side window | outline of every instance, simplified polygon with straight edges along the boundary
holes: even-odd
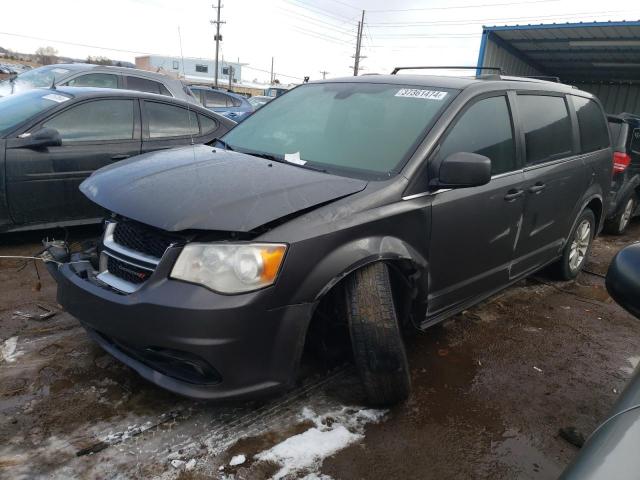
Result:
[[[201,132],[202,135],[208,134],[214,131],[218,128],[218,123],[214,120],[209,117],[204,116],[199,114],[198,117],[200,122]]]
[[[188,89],[191,94],[196,100],[202,104],[202,102],[201,91],[196,89]]]
[[[229,97],[223,94],[217,92],[209,91],[204,91],[204,106],[210,108],[226,107],[230,105],[228,105],[228,99]]]
[[[118,88],[117,75],[101,73],[92,73],[80,76],[68,81],[66,85],[76,87],[87,87],[110,88]]]
[[[571,123],[564,97],[536,95],[517,95],[519,114],[525,137],[527,164],[531,165],[559,159],[571,155],[573,150],[572,141],[572,132]]]
[[[505,95],[480,100],[467,109],[457,121],[442,143],[438,155],[441,159],[453,153],[462,152],[476,153],[490,158],[492,162],[492,174],[494,175],[511,171],[517,169],[517,164],[511,119]]]
[[[50,127],[58,130],[64,142],[91,141],[126,140],[133,140],[134,118],[134,104],[132,100],[98,100],[84,103],[70,108],[44,123],[42,127]]]
[[[127,78],[127,89],[132,90],[144,92],[151,93],[159,94],[167,96],[172,96],[168,90],[162,83],[155,81],[137,77],[129,76]]]
[[[640,153],[640,128],[633,129],[633,130],[631,138],[631,149],[633,153]]]
[[[199,135],[199,129],[197,117],[194,112],[181,107],[161,103],[145,101],[144,104],[148,120],[149,134],[150,138],[155,138],[174,137],[192,135]]]
[[[609,134],[608,136],[607,125],[604,114],[598,104],[592,100],[585,98],[571,95],[576,112],[580,131],[581,153],[587,153],[606,148],[610,145]]]

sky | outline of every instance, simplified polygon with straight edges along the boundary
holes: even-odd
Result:
[[[362,52],[361,73],[387,73],[398,65],[476,65],[483,25],[551,23],[603,20],[640,20],[640,4],[631,0],[622,0],[609,4],[594,0],[394,0],[224,0],[220,18],[227,23],[221,25],[221,54],[226,59],[248,63],[241,73],[244,81],[268,81],[272,56],[277,76],[283,83],[297,83],[305,76],[317,79],[327,72],[327,78],[351,75],[356,43],[357,24],[365,9],[365,23]],[[84,59],[90,55],[134,62],[135,56],[146,54],[210,58],[215,56],[214,27],[210,22],[217,14],[212,4],[218,0],[81,0],[56,0],[55,5],[49,0],[31,0],[24,2],[4,0],[0,9],[0,47],[32,54],[40,46],[53,46],[61,55]]]

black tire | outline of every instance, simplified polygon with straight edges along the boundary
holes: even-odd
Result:
[[[409,396],[411,383],[408,363],[394,303],[388,268],[384,263],[374,263],[353,273],[346,281],[347,314],[355,363],[365,389],[369,403],[373,405],[390,405],[403,401]]]
[[[557,271],[562,280],[572,280],[576,278],[588,257],[595,234],[596,222],[594,213],[590,209],[586,209],[579,216],[569,236],[561,258],[557,264]],[[588,245],[581,262],[576,266],[572,266],[571,259],[572,247],[578,231],[586,220],[589,224],[590,228],[588,241]]]
[[[625,232],[636,209],[637,205],[637,201],[633,192],[623,202],[619,213],[605,222],[605,231],[610,234],[617,235],[621,235]]]

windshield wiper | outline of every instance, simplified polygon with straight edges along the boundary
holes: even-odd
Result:
[[[241,153],[245,153],[257,157],[262,158],[284,164],[296,166],[302,168],[320,172],[327,173],[327,170],[312,166],[307,163],[299,163],[287,161],[285,155],[280,155],[272,154],[264,152],[245,151]]]
[[[229,144],[222,140],[218,138],[215,138],[210,142],[214,144],[214,148],[216,144],[221,144],[224,148],[225,150],[234,151],[234,150]]]

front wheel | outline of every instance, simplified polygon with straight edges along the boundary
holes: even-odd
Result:
[[[595,235],[595,215],[590,209],[586,209],[579,217],[571,233],[563,251],[562,257],[558,263],[558,269],[561,277],[565,280],[570,280],[575,279],[583,266],[590,250],[591,244]]]
[[[347,313],[355,363],[365,389],[369,402],[374,405],[390,405],[406,399],[410,392],[410,379],[408,363],[394,303],[390,279],[387,265],[383,263],[376,263],[359,269],[349,277],[346,284]]]

